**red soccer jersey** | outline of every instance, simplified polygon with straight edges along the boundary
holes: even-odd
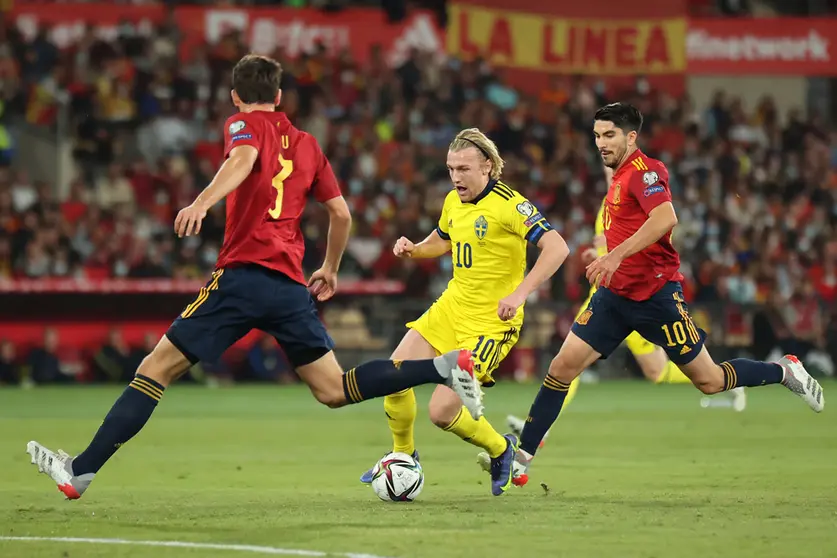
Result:
[[[638,149],[615,173],[606,198],[603,219],[608,251],[612,251],[623,242],[637,232],[646,221],[649,213],[661,204],[672,200],[668,184],[668,171],[662,162],[648,158]],[[680,259],[671,242],[671,230],[655,243],[624,260],[611,279],[608,288],[616,294],[637,301],[647,300],[669,281],[680,281],[684,279],[679,271]]]
[[[331,166],[314,137],[294,127],[284,113],[260,111],[239,113],[229,118],[225,125],[225,158],[234,147],[249,145],[258,149],[259,155],[251,173],[226,199],[226,220],[224,241],[219,254],[216,267],[221,268],[247,264],[254,264],[278,271],[301,283],[305,283],[302,265],[304,241],[299,222],[310,192],[317,201],[323,203],[342,194]]]

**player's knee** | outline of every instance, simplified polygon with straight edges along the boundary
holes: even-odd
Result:
[[[137,370],[136,373],[152,379],[164,386],[168,386],[179,378],[183,373],[189,369],[190,365],[189,361],[169,342],[164,338],[143,360]]]
[[[443,429],[448,427],[456,418],[459,412],[462,408],[462,402],[456,397],[442,397],[434,396],[431,400],[428,407],[428,412],[430,419],[435,426]]]
[[[723,381],[713,378],[701,378],[697,379],[693,379],[692,381],[696,388],[706,395],[713,395],[722,392],[724,388]]]
[[[341,387],[340,389],[324,389],[315,391],[314,395],[317,401],[332,409],[340,408],[346,405],[347,401]]]
[[[718,366],[713,363],[711,368],[702,369],[698,371],[691,370],[689,375],[693,385],[703,393],[707,395],[711,395],[719,393],[724,390],[723,370]]]
[[[548,375],[554,379],[565,383],[569,383],[573,380],[580,374],[581,370],[577,370],[577,367],[572,364],[565,356],[559,353],[552,361],[549,366]]]

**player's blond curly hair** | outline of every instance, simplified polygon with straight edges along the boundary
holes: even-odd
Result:
[[[495,180],[501,177],[505,163],[500,155],[495,143],[477,128],[470,128],[460,131],[451,143],[448,151],[455,152],[474,147],[481,152],[483,156],[493,164],[490,173],[490,177]]]

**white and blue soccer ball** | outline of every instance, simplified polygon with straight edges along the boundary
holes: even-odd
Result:
[[[377,496],[384,501],[392,501],[396,502],[413,501],[421,493],[424,483],[424,475],[420,463],[407,453],[393,452],[387,454],[380,459],[373,469],[372,487]]]

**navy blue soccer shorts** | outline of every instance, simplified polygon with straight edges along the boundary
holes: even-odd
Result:
[[[696,327],[688,312],[680,282],[669,282],[660,290],[646,301],[635,301],[616,294],[601,286],[594,294],[586,310],[580,314],[572,328],[573,333],[606,358],[635,330],[650,342],[663,348],[671,361],[678,365],[688,364],[699,354],[705,342],[706,332]]]
[[[292,365],[296,367],[311,363],[333,349],[334,343],[318,316],[314,300],[306,286],[294,281],[282,273],[255,265],[216,270],[196,298],[171,325],[165,336],[193,363],[200,361],[215,362],[232,345],[253,329],[261,330],[274,337],[281,346]]]

